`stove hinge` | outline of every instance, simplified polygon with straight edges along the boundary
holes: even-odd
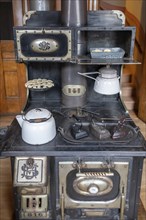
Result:
[[[60,200],[61,210],[61,220],[65,220],[65,215],[64,211],[65,207],[65,201],[64,190],[64,186],[62,186],[62,191]]]
[[[126,187],[122,186],[121,196],[121,200],[120,211],[120,220],[125,220],[124,212],[125,208],[125,198],[126,200],[125,192],[125,188]]]

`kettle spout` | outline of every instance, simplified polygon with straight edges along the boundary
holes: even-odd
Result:
[[[23,116],[21,115],[17,115],[16,118],[20,126],[22,127],[23,120]]]

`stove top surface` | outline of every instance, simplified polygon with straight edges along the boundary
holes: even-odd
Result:
[[[71,155],[79,153],[93,155],[93,151],[99,155],[104,153],[102,152],[113,154],[123,154],[127,155],[127,153],[137,155],[144,155],[146,149],[146,145],[143,137],[138,127],[137,127],[129,116],[127,112],[122,111],[120,107],[113,108],[113,106],[106,106],[103,102],[103,105],[99,107],[98,106],[79,108],[67,108],[53,107],[49,108],[53,115],[56,123],[57,134],[54,139],[46,144],[38,145],[31,145],[26,143],[22,140],[21,133],[21,128],[18,123],[16,119],[13,122],[9,128],[5,140],[2,144],[1,151],[2,156],[10,155],[9,156],[32,154],[39,155]]]

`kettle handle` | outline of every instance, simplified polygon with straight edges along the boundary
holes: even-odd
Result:
[[[96,81],[96,79],[90,76],[87,75],[94,74],[100,74],[100,72],[84,72],[86,73],[77,72],[78,74],[88,78],[92,79]]]
[[[48,121],[52,116],[52,115],[51,113],[50,117],[46,118],[41,118],[31,119],[27,119],[25,118],[27,117],[23,116],[23,120],[24,120],[30,123],[39,123]]]

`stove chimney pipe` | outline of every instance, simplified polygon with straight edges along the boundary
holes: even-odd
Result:
[[[35,11],[46,11],[55,10],[55,0],[30,0],[29,5],[30,3],[30,10]]]
[[[71,27],[78,27],[85,26],[87,22],[87,0],[61,0],[61,9],[62,23],[64,26]],[[79,31],[78,30],[77,45],[77,54],[79,55],[83,54],[86,49],[86,37],[84,33]]]
[[[85,67],[81,65],[68,63],[62,65],[62,72],[61,76],[62,78],[62,104],[67,107],[77,107],[84,106],[86,102],[86,91],[87,83],[85,77],[83,77],[77,74],[79,72],[85,72]],[[63,26],[72,27],[78,27],[85,26],[87,22],[87,0],[61,0],[61,14],[62,24]],[[84,33],[79,31],[78,30],[76,42],[77,44],[77,55],[79,55],[83,54],[86,49],[86,37]]]
[[[61,0],[61,4],[62,18],[62,24],[66,26],[73,26],[77,27],[84,26],[87,22],[87,0]]]

